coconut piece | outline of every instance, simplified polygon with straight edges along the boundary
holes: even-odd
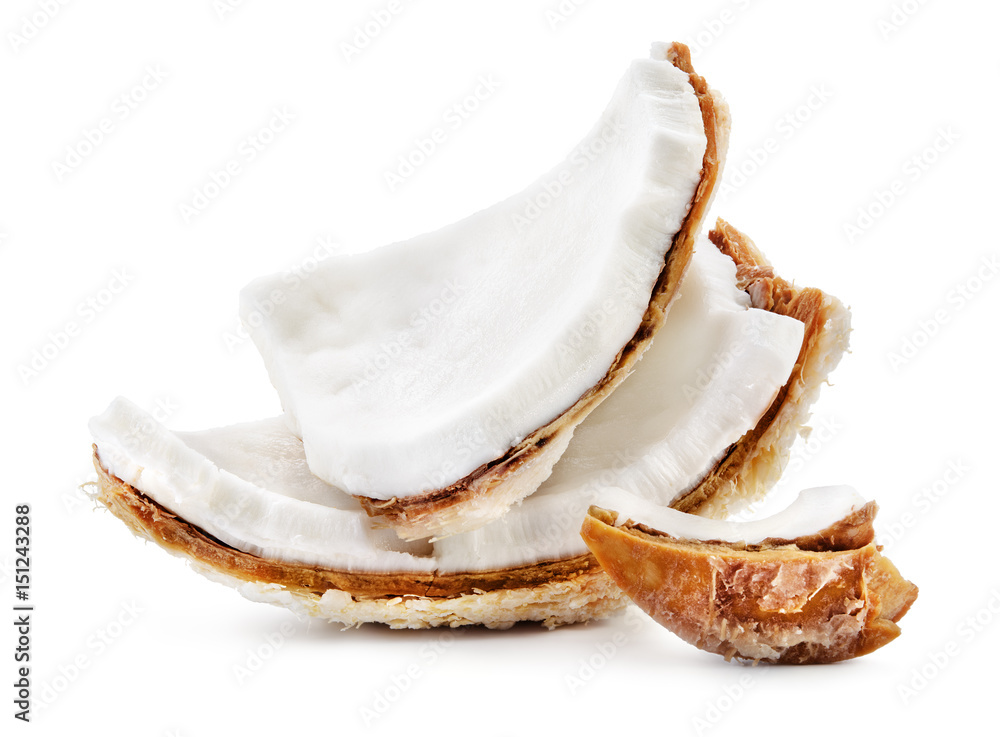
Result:
[[[197,572],[233,587],[249,599],[272,603],[348,625],[377,621],[395,628],[480,624],[501,630],[519,621],[539,621],[550,627],[610,615],[627,602],[585,549],[559,560],[532,560],[530,565],[471,564],[455,572],[440,571],[430,542],[403,542],[390,530],[374,528],[355,498],[309,474],[301,443],[279,418],[194,433],[174,433],[129,401],[119,398],[101,415],[91,420],[99,501],[135,533],[188,560]]]
[[[293,431],[302,438],[312,473],[358,497],[367,511],[408,539],[455,534],[493,520],[540,485],[568,444],[574,428],[629,374],[660,326],[686,266],[720,171],[728,134],[728,114],[723,102],[692,69],[686,46],[654,47],[653,59],[634,61],[599,122],[564,164],[521,194],[435,233],[361,254],[325,261],[313,275],[290,288],[282,275],[256,280],[243,291],[240,314],[262,354]],[[526,223],[524,204],[570,167],[573,179],[555,201]]]
[[[479,573],[436,575],[432,572],[376,572],[337,570],[317,566],[266,559],[233,548],[170,512],[134,487],[107,472],[95,447],[94,464],[98,474],[97,499],[136,534],[187,560],[193,569],[210,579],[231,586],[248,599],[278,605],[300,613],[352,626],[368,622],[385,624],[395,629],[479,624],[494,629],[505,629],[520,621],[538,621],[549,627],[605,617],[624,607],[627,601],[621,591],[609,580],[589,553],[572,559]]]
[[[779,479],[789,458],[791,448],[798,436],[808,436],[810,409],[824,384],[847,350],[850,330],[850,313],[838,299],[815,288],[797,287],[774,273],[773,267],[749,237],[719,217],[709,237],[719,250],[730,257],[737,266],[737,285],[749,295],[753,307],[796,319],[804,324],[804,337],[798,358],[788,380],[759,422],[731,448],[708,476],[670,504],[677,509],[707,516],[724,517],[745,508],[750,502],[761,498]]]
[[[628,513],[592,506],[580,533],[606,572],[632,600],[659,623],[695,647],[727,657],[781,664],[830,663],[865,655],[885,645],[900,634],[897,623],[917,598],[917,587],[902,578],[891,562],[882,556],[873,541],[874,502],[864,503],[847,487],[830,487],[806,491],[786,510],[766,520],[743,523],[709,521],[668,508],[651,509],[645,500],[629,499],[623,491],[609,498]],[[789,538],[790,533],[811,528],[809,533]]]

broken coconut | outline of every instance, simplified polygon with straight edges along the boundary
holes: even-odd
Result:
[[[650,503],[621,491],[608,490],[586,516],[580,533],[608,576],[641,608],[662,625],[695,647],[731,658],[786,664],[831,663],[868,654],[899,636],[897,623],[917,598],[917,587],[904,579],[874,543],[873,521],[877,507],[846,486],[804,490],[792,505],[769,518],[748,522],[728,522],[702,518]]]
[[[587,509],[604,486],[619,485],[664,504],[698,498],[707,509],[715,497],[760,493],[766,481],[776,477],[808,413],[809,402],[846,345],[847,313],[837,301],[815,290],[794,289],[774,275],[747,239],[722,221],[711,239],[701,239],[668,320],[628,381],[582,422],[555,472],[540,490],[500,518],[480,528],[435,541],[402,542],[391,530],[375,528],[356,499],[310,473],[302,443],[280,418],[195,433],[173,433],[128,401],[119,399],[91,423],[102,502],[138,534],[189,560],[198,572],[237,588],[245,596],[346,624],[381,622],[396,628],[478,624],[501,628],[526,619],[554,625],[605,616],[625,606],[626,598],[601,569],[577,532]]]
[[[406,539],[448,535],[482,526],[537,489],[566,448],[575,427],[623,381],[658,330],[688,262],[720,170],[728,136],[728,113],[722,100],[693,72],[687,47],[655,45],[652,58],[633,62],[598,122],[565,162],[522,193],[436,232],[360,254],[325,261],[309,278],[290,290],[282,275],[255,280],[241,294],[241,316],[261,354],[292,431],[302,438],[310,470],[325,481],[357,497],[367,511]],[[549,205],[524,216],[525,205],[566,172],[572,179]]]

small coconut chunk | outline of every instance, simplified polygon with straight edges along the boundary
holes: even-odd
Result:
[[[782,664],[830,663],[869,654],[899,636],[898,621],[917,598],[917,587],[904,579],[872,541],[871,523],[875,513],[875,503],[862,504],[849,488],[833,487],[806,492],[790,508],[768,519],[745,523],[717,523],[667,509],[651,510],[640,501],[629,503],[620,494],[614,498],[629,515],[592,506],[580,534],[609,576],[636,604],[667,629],[699,648],[731,658]],[[810,525],[811,532],[789,539],[784,536]]]

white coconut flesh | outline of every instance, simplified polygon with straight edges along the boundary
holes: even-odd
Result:
[[[279,418],[194,433],[173,433],[130,402],[120,398],[90,424],[101,462],[112,473],[182,518],[235,548],[266,558],[352,571],[453,573],[491,570],[567,558],[588,552],[578,532],[586,510],[609,487],[621,487],[653,503],[666,504],[694,480],[703,477],[731,444],[755,425],[791,372],[803,338],[801,322],[748,307],[744,294],[735,288],[734,264],[705,239],[700,241],[670,316],[635,371],[611,397],[582,423],[552,477],[540,490],[498,520],[476,530],[432,542],[403,543],[392,531],[375,529],[355,498],[310,473],[302,443]],[[711,371],[711,358],[724,353],[739,357]]]
[[[787,540],[813,535],[829,527],[865,506],[866,500],[850,486],[826,486],[803,490],[788,507],[766,518],[747,521],[732,521],[711,519],[685,513],[658,504],[618,489],[609,489],[602,492],[597,499],[597,505],[617,512],[616,526],[622,526],[630,520],[675,538],[683,540],[759,544],[768,539]]]
[[[362,572],[401,571],[429,572],[435,568],[428,543],[400,541],[393,531],[374,529],[356,499],[322,482],[308,471],[301,444],[280,417],[200,432],[172,432],[131,402],[119,396],[104,413],[92,419],[90,425],[101,463],[111,474],[128,483],[177,516],[235,548],[262,558]]]
[[[618,354],[638,329],[667,253],[699,185],[707,141],[699,102],[686,74],[661,57],[633,62],[602,117],[565,162],[522,193],[438,231],[364,253],[326,260],[307,280],[288,281],[282,274],[255,280],[241,293],[241,317],[261,353],[293,432],[303,439],[310,471],[351,494],[377,499],[400,499],[447,487],[509,451],[533,431],[550,423],[603,378]],[[525,217],[525,205],[565,170],[574,178],[559,195]]]

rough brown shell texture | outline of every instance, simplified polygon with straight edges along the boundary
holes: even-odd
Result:
[[[917,587],[902,578],[897,570],[872,541],[873,503],[821,533],[794,540],[770,540],[751,546],[713,541],[679,540],[629,521],[616,527],[617,513],[592,506],[580,532],[605,571],[633,601],[662,625],[695,647],[727,657],[781,664],[811,664],[836,662],[868,654],[896,638],[900,633],[897,623],[917,598]]]
[[[707,141],[700,181],[688,212],[668,251],[648,306],[637,331],[619,353],[602,380],[554,420],[531,433],[503,456],[482,466],[450,486],[423,495],[387,501],[357,497],[368,514],[396,530],[400,537],[410,540],[451,534],[476,527],[494,516],[491,511],[498,506],[505,508],[533,492],[549,474],[568,443],[576,426],[608,396],[629,375],[662,324],[693,253],[695,241],[710,204],[725,159],[730,125],[728,108],[720,95],[709,88],[705,80],[694,72],[688,47],[675,42],[667,52],[667,60],[687,74],[700,104]]]
[[[670,505],[676,509],[705,516],[722,518],[763,497],[779,479],[788,461],[792,446],[799,435],[808,436],[810,409],[822,386],[847,350],[850,328],[850,313],[840,301],[818,289],[797,287],[774,273],[774,269],[750,238],[720,218],[708,235],[714,245],[737,264],[737,285],[748,293],[753,307],[788,316],[803,322],[805,327],[802,347],[789,378],[757,425],[731,447],[713,470],[697,485]]]

